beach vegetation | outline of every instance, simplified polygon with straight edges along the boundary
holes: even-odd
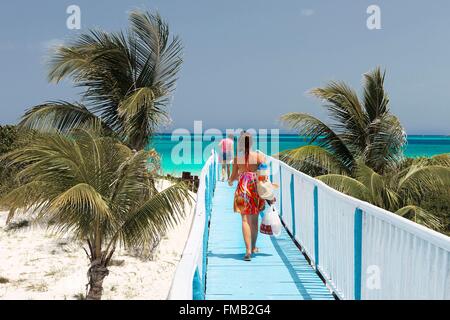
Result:
[[[16,215],[31,208],[38,219],[54,221],[50,228],[62,235],[70,234],[85,244],[84,249],[90,262],[88,273],[87,299],[100,299],[103,291],[103,282],[108,273],[116,248],[121,247],[127,248],[144,247],[152,243],[177,223],[184,214],[184,206],[191,198],[187,186],[182,182],[173,185],[162,191],[156,190],[154,173],[152,169],[151,152],[133,150],[116,139],[90,129],[74,129],[65,134],[58,132],[38,134],[27,144],[9,153],[2,158],[9,165],[21,167],[17,175],[21,182],[19,186],[1,198],[0,203],[11,209],[8,218],[8,223]]]
[[[406,134],[398,118],[391,113],[389,96],[384,88],[385,72],[378,67],[364,75],[363,92],[361,99],[350,86],[343,82],[332,81],[324,87],[313,89],[310,93],[324,102],[332,123],[328,125],[317,118],[305,113],[294,112],[283,115],[281,119],[286,126],[299,132],[300,135],[308,137],[309,145],[280,152],[278,158],[302,172],[315,177],[339,191],[368,202],[438,231],[449,234],[450,182],[450,158],[448,154],[440,155],[430,158],[405,158],[404,153],[406,141]]]
[[[19,133],[16,127],[11,125],[7,125],[3,126],[0,125],[0,156],[1,156],[13,150],[17,147],[18,143],[18,139]],[[4,166],[0,161],[0,196],[4,194],[14,186],[14,179],[17,168],[9,167]]]
[[[19,126],[44,131],[56,130],[65,134],[74,128],[102,128],[105,134],[116,137],[133,149],[141,150],[148,144],[148,140],[159,126],[170,121],[167,109],[176,84],[177,76],[183,62],[182,57],[183,48],[179,37],[171,35],[168,23],[157,13],[151,13],[133,9],[129,15],[129,27],[127,32],[109,32],[94,30],[81,34],[70,43],[53,48],[49,61],[48,78],[50,82],[57,83],[68,78],[72,80],[75,86],[82,89],[82,102],[51,101],[30,108],[21,119]]]
[[[443,164],[428,165],[426,160],[417,159],[408,164],[401,165],[397,168],[383,174],[379,174],[362,162],[358,163],[353,178],[347,175],[333,174],[329,174],[316,177],[337,190],[370,203],[438,231],[445,231],[445,220],[436,213],[427,203],[427,199],[436,193],[442,195],[443,201],[450,202],[450,167]]]
[[[33,130],[22,129],[17,126],[13,125],[6,125],[4,126],[0,126],[0,197],[8,192],[14,188],[18,186],[18,181],[16,178],[16,174],[20,169],[20,165],[8,166],[2,161],[1,157],[9,152],[10,152],[25,145],[32,140],[35,133]]]
[[[0,155],[4,154],[12,150],[13,150],[17,143],[18,136],[18,132],[16,127],[12,125],[6,125],[4,126],[0,125]]]
[[[48,291],[48,285],[44,282],[40,282],[38,283],[34,283],[27,286],[26,289],[29,291],[40,292],[44,292]]]
[[[77,293],[79,294],[76,294],[72,297],[76,300],[86,300],[86,297],[84,293]]]
[[[296,169],[314,175],[333,173],[343,173],[351,175],[356,168],[357,161],[361,161],[376,172],[381,173],[399,164],[403,158],[403,150],[406,143],[406,137],[405,132],[399,120],[390,110],[390,99],[384,88],[385,74],[380,68],[376,68],[364,75],[363,95],[360,99],[355,90],[344,82],[331,82],[324,87],[313,89],[310,94],[325,102],[325,107],[332,121],[329,125],[315,117],[305,113],[294,112],[283,115],[281,120],[287,127],[296,131],[301,135],[307,137],[309,144],[301,147],[280,152],[279,158]]]

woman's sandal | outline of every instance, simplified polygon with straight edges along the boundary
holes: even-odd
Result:
[[[250,254],[246,254],[244,257],[244,261],[251,261],[251,255]]]
[[[260,249],[257,247],[256,247],[252,250],[252,254],[256,254],[260,252]]]

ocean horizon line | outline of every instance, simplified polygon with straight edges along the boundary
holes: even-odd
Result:
[[[409,138],[425,137],[430,138],[450,138],[450,134],[446,135],[440,134],[406,134],[406,137]],[[178,136],[216,136],[216,134],[195,133],[192,133],[188,134],[176,134]],[[304,138],[308,138],[310,136],[296,134],[294,133],[280,133],[279,136],[288,136]],[[173,132],[172,132],[158,132],[153,134],[153,136],[171,136],[175,134]],[[271,136],[271,135],[268,131],[267,136]],[[226,133],[222,134],[224,136],[225,134]]]

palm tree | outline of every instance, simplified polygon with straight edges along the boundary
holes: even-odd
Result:
[[[436,193],[441,194],[441,198],[448,202],[446,207],[450,207],[450,155],[441,155],[430,159],[413,159],[406,160],[396,168],[382,175],[376,172],[361,161],[357,163],[354,178],[345,175],[329,174],[317,177],[321,181],[342,192],[373,204],[436,230],[442,231],[442,222],[436,213],[421,206],[431,196]]]
[[[158,15],[139,11],[132,11],[129,16],[130,27],[126,34],[120,32],[112,33],[96,30],[81,35],[69,45],[56,48],[49,63],[49,81],[57,83],[70,76],[76,86],[83,88],[83,103],[71,103],[64,101],[54,101],[33,107],[24,115],[20,124],[24,127],[46,131],[54,129],[63,132],[68,132],[75,127],[101,127],[118,137],[128,145],[137,150],[143,149],[157,126],[169,119],[166,109],[175,86],[178,72],[182,63],[182,46],[179,37],[170,37],[168,24]]]
[[[8,221],[19,211],[26,211],[31,208],[37,215],[38,219],[44,219],[59,232],[63,234],[69,232],[86,244],[85,251],[90,261],[87,299],[101,299],[103,281],[108,274],[108,267],[115,251],[118,246],[127,248],[148,245],[157,239],[183,215],[184,205],[191,196],[183,183],[175,184],[161,192],[157,191],[153,183],[154,175],[153,154],[143,150],[138,152],[132,150],[114,138],[106,137],[91,130],[77,129],[64,134],[58,133],[36,135],[30,143],[6,155],[6,161],[11,165],[20,165],[21,169],[17,176],[22,184],[2,198],[0,203],[12,209],[9,214]]]
[[[406,140],[404,131],[397,117],[390,112],[389,104],[390,100],[384,89],[385,72],[378,68],[364,75],[363,98],[359,99],[355,91],[343,82],[332,82],[323,88],[316,88],[311,91],[312,95],[326,102],[325,106],[334,122],[329,126],[320,120],[308,114],[295,112],[283,115],[281,119],[286,125],[309,138],[309,145],[282,152],[279,156],[281,160],[302,171],[312,175],[316,175],[328,173],[342,173],[351,174],[355,168],[358,159],[362,159],[365,164],[377,172],[382,173],[402,160],[403,150]]]

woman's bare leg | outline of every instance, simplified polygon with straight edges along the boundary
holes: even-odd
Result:
[[[252,216],[242,214],[242,228],[243,236],[246,248],[246,255],[248,255],[252,253],[252,232],[250,222],[250,217]]]
[[[222,174],[221,181],[225,181],[226,166],[225,162],[222,162],[221,166],[221,170]],[[227,177],[228,180],[229,176],[229,174]]]
[[[255,214],[250,216],[251,229],[252,235],[252,253],[256,253],[258,250],[258,248],[256,246],[257,239],[258,235],[259,219],[259,214]]]

